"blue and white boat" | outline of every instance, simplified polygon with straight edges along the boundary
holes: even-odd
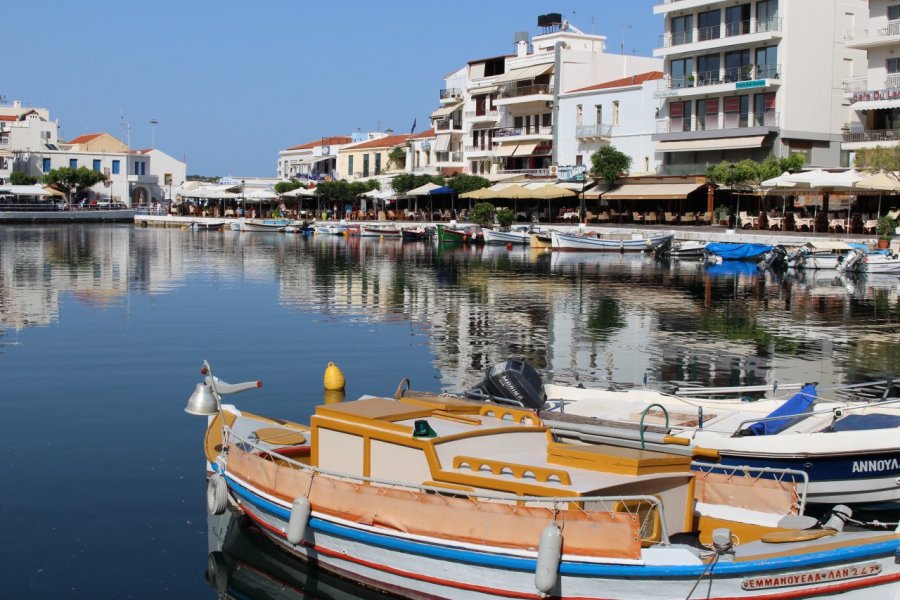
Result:
[[[482,228],[485,244],[494,244],[503,245],[507,244],[522,245],[530,245],[530,233],[527,229],[521,230],[504,231],[492,229]]]
[[[213,377],[205,364],[205,377],[187,403],[186,412],[209,418],[204,443],[208,476],[207,502],[210,513],[221,514],[229,508],[249,518],[279,547],[326,570],[387,593],[410,598],[567,598],[619,600],[689,598],[701,582],[704,598],[803,598],[846,594],[842,598],[895,597],[900,591],[900,532],[845,530],[846,507],[836,507],[824,527],[799,513],[797,498],[803,494],[793,481],[742,477],[739,472],[696,474],[689,457],[613,446],[558,444],[545,424],[529,410],[399,389],[393,398],[373,397],[317,407],[308,426],[252,414],[220,402],[225,394],[258,387],[258,382],[231,385]]]
[[[284,232],[286,227],[290,224],[290,219],[244,219],[241,224],[241,232]]]
[[[590,233],[567,233],[553,230],[551,234],[551,248],[555,251],[594,251],[617,252],[633,252],[652,251],[671,243],[674,238],[674,232],[668,232],[663,234],[645,236],[640,234]]]

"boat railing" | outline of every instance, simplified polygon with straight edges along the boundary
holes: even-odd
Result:
[[[811,416],[828,414],[832,414],[833,418],[832,425],[839,420],[847,416],[846,413],[870,409],[875,406],[881,407],[882,406],[896,404],[900,403],[900,398],[891,398],[875,402],[871,402],[852,404],[843,404],[837,407],[792,414],[785,414],[772,417],[765,417],[745,419],[739,422],[732,437],[739,437],[744,429],[746,425],[791,419],[807,418]]]
[[[797,495],[798,514],[804,514],[806,505],[809,482],[809,475],[805,471],[787,468],[765,467],[758,467],[746,465],[725,465],[717,463],[707,463],[700,461],[691,461],[692,468],[701,472],[713,472],[720,473],[730,476],[748,476],[755,473],[758,477],[771,476],[780,482],[790,477],[793,483],[798,484]]]
[[[587,512],[599,512],[614,513],[629,512],[629,503],[643,503],[651,505],[658,513],[660,525],[660,543],[667,546],[670,542],[665,511],[662,501],[659,497],[647,494],[607,496],[532,496],[503,493],[473,492],[455,488],[416,484],[408,482],[375,478],[359,475],[352,475],[320,468],[298,461],[262,446],[256,442],[238,435],[229,426],[223,426],[225,455],[230,446],[234,446],[246,452],[250,450],[258,456],[300,471],[305,471],[315,475],[322,475],[346,481],[364,483],[443,496],[465,497],[472,501],[474,506],[478,508],[478,501],[510,502],[514,505],[543,506],[554,515],[574,503],[583,505],[576,510]]]

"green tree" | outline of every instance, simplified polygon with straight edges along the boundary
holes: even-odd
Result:
[[[13,171],[10,175],[9,179],[9,183],[13,185],[32,185],[37,183],[38,179],[25,173],[21,171]]]
[[[459,173],[454,175],[447,180],[446,185],[452,188],[456,194],[461,194],[491,186],[490,181],[482,177]]]
[[[405,164],[406,158],[406,150],[403,146],[399,146],[392,149],[388,155],[389,165],[392,164],[398,169],[402,168]]]
[[[427,175],[418,175],[407,173],[403,173],[394,177],[392,181],[392,187],[395,192],[399,194],[404,194],[411,190],[431,182],[437,185],[445,185],[445,181],[442,177]]]
[[[805,161],[804,156],[798,153],[794,153],[784,158],[777,158],[771,155],[762,162],[747,159],[734,163],[727,161],[708,167],[706,171],[706,177],[710,182],[730,187],[734,189],[759,189],[763,181],[774,178],[786,172],[797,172],[801,170]]]
[[[67,200],[72,201],[71,195],[74,191],[81,192],[100,182],[105,180],[105,176],[101,173],[85,167],[81,167],[74,169],[67,167],[63,167],[58,169],[53,169],[43,177],[43,183],[49,185],[54,185],[64,191],[67,196]]]
[[[497,209],[496,214],[497,220],[499,224],[503,227],[508,227],[514,222],[515,218],[515,214],[512,209],[507,208],[503,208]]]
[[[485,202],[477,203],[473,206],[470,219],[474,223],[486,227],[490,227],[493,223],[495,208],[491,203]]]
[[[900,147],[887,147],[877,146],[873,148],[863,148],[856,151],[854,164],[857,168],[875,171],[882,170],[889,172],[900,170]]]
[[[611,187],[621,175],[629,170],[631,163],[631,158],[627,155],[617,150],[612,146],[603,146],[591,155],[591,173],[593,176],[600,177]]]
[[[294,179],[289,180],[291,181],[283,181],[276,183],[274,187],[274,191],[279,195],[302,187],[308,189],[298,181]]]

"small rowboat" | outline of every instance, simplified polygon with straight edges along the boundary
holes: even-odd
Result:
[[[470,236],[467,231],[448,227],[439,223],[437,226],[439,243],[462,244],[469,240]]]
[[[674,240],[674,233],[652,236],[612,234],[603,236],[566,233],[555,231],[551,233],[552,249],[562,251],[595,251],[618,252],[631,252],[652,251]]]
[[[374,226],[360,225],[360,236],[365,237],[401,238],[401,229],[394,227]]]
[[[241,232],[283,232],[290,223],[290,221],[286,219],[266,219],[262,220],[246,219],[241,223]]]
[[[504,244],[530,245],[530,237],[528,231],[502,231],[490,229],[483,229],[484,239],[486,244]]]

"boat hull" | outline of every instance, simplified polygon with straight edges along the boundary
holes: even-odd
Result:
[[[553,250],[564,251],[590,251],[613,252],[632,252],[651,251],[671,241],[675,235],[670,233],[663,235],[648,237],[638,237],[634,239],[612,239],[570,234],[554,231],[551,234],[551,246]]]
[[[465,231],[447,228],[443,225],[439,224],[437,226],[439,243],[462,244],[469,240],[469,234]]]
[[[486,244],[494,244],[503,245],[507,244],[522,245],[530,245],[530,237],[528,232],[506,232],[487,229],[483,229],[484,240]]]
[[[360,236],[365,237],[401,238],[401,229],[372,227],[360,226]]]
[[[229,480],[234,502],[271,540],[289,552],[328,571],[382,591],[410,598],[450,597],[455,598],[540,597],[535,586],[536,553],[484,549],[443,540],[421,538],[384,527],[346,521],[313,511],[301,544],[291,544],[283,533],[289,529],[289,505],[271,500],[241,482]],[[893,561],[898,543],[895,535],[887,534],[882,542],[834,551],[828,556],[811,553],[796,556],[789,569],[772,567],[775,561],[719,562],[713,576],[703,582],[705,598],[759,598],[778,591],[791,593],[785,597],[800,598],[842,593],[841,598],[864,599],[896,592],[900,582],[900,567]],[[707,565],[655,563],[666,554],[679,555],[678,549],[648,551],[644,561],[595,562],[562,559],[553,597],[618,600],[637,598],[659,600],[687,597]],[[783,549],[772,544],[772,552]]]
[[[246,220],[242,222],[240,230],[243,232],[283,232],[289,223],[287,220],[274,220],[266,220],[256,221]]]

